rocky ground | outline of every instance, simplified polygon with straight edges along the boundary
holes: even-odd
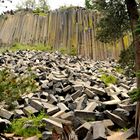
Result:
[[[21,95],[20,100],[14,101],[16,104],[15,109],[11,111],[7,109],[5,105],[1,103],[0,114],[0,131],[3,132],[6,126],[11,125],[12,120],[17,118],[28,117],[33,113],[36,117],[40,112],[44,111],[47,117],[42,118],[40,121],[44,127],[40,130],[42,134],[42,139],[47,140],[51,138],[55,140],[61,139],[66,140],[85,140],[114,139],[109,137],[114,130],[125,130],[119,136],[117,140],[127,139],[134,134],[134,127],[133,129],[136,103],[132,103],[128,94],[131,91],[136,87],[136,82],[135,78],[129,78],[122,74],[117,71],[118,64],[113,61],[106,62],[102,61],[94,61],[85,59],[81,57],[71,57],[66,55],[62,55],[58,52],[52,53],[43,52],[39,51],[19,51],[15,52],[6,52],[0,55],[0,70],[7,68],[14,74],[20,74],[18,75],[28,76],[29,70],[33,73],[39,77],[35,79],[38,86],[39,84],[39,89],[35,92]],[[113,84],[106,84],[101,80],[102,74],[113,75],[117,81]],[[13,134],[9,136],[8,134],[1,133],[1,139],[12,139],[17,136]],[[32,127],[31,121],[28,121],[23,127],[27,128]]]

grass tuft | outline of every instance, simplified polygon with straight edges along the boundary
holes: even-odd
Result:
[[[25,138],[30,137],[35,135],[39,136],[41,135],[40,128],[45,127],[43,123],[41,123],[41,120],[44,118],[48,118],[48,116],[43,112],[41,112],[37,117],[33,115],[27,118],[23,118],[17,119],[13,121],[11,127],[5,131],[9,133],[13,133],[17,136],[21,136]],[[29,125],[27,126],[29,127],[24,127],[28,125],[27,124],[31,124]]]
[[[118,66],[119,67],[115,67],[115,71],[121,74],[124,74],[124,69],[122,69],[122,68]]]
[[[109,84],[116,84],[117,82],[117,78],[114,76],[113,75],[103,74],[100,79],[102,79],[100,80],[104,82],[106,86],[109,86]]]

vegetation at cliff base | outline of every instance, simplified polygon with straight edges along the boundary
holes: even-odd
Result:
[[[104,82],[106,86],[109,86],[109,84],[116,84],[117,82],[117,78],[114,76],[113,75],[103,74],[100,79],[102,79],[100,80]]]
[[[0,70],[0,102],[5,102],[9,109],[12,109],[14,107],[13,102],[19,99],[22,94],[27,93],[33,92],[37,90],[38,86],[36,84],[35,77],[36,77],[35,75],[31,73],[26,77],[20,75],[16,75],[13,73],[9,71],[11,70],[7,69],[2,69],[4,70]]]

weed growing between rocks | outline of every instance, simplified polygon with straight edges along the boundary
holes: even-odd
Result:
[[[33,115],[29,116],[31,117],[26,118],[22,118],[14,120],[13,120],[12,124],[9,129],[6,130],[6,132],[15,133],[15,135],[24,137],[25,138],[37,135],[39,137],[41,137],[41,132],[40,130],[44,128],[45,130],[45,125],[40,121],[44,118],[48,118],[47,115],[46,116],[44,112],[41,112],[37,117]]]
[[[132,89],[134,90],[130,92],[129,95],[132,101],[133,102],[138,101],[140,98],[140,89],[136,88],[137,89]]]
[[[115,66],[115,71],[121,74],[124,74],[124,69],[119,66],[117,66],[116,68]]]
[[[109,86],[109,84],[116,84],[117,82],[117,78],[114,76],[113,75],[103,74],[100,79],[102,79],[100,80],[104,82],[106,86]]]
[[[8,109],[10,109],[14,108],[13,102],[19,99],[20,95],[25,94],[23,93],[28,93],[36,91],[38,87],[36,84],[36,81],[34,80],[36,77],[35,75],[31,73],[27,76],[16,75],[13,73],[9,71],[11,70],[7,69],[3,69],[5,70],[1,70],[0,73],[0,102],[4,101],[6,104],[7,106],[8,104]]]

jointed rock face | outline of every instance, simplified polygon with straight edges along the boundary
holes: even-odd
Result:
[[[123,128],[132,125],[135,113],[135,108],[136,104],[132,103],[128,95],[129,91],[136,87],[135,79],[131,78],[132,79],[128,78],[121,74],[116,72],[114,68],[118,65],[114,62],[97,62],[78,57],[72,57],[59,54],[58,52],[50,54],[50,53],[38,51],[18,51],[14,53],[12,52],[7,52],[0,55],[0,70],[5,68],[9,68],[12,73],[27,76],[29,72],[29,68],[34,74],[38,76],[36,80],[40,88],[36,91],[38,92],[21,95],[22,103],[18,101],[14,110],[9,112],[4,106],[1,107],[0,112],[0,129],[1,133],[6,126],[10,124],[9,120],[13,118],[28,117],[32,113],[36,115],[43,110],[50,117],[39,120],[46,124],[46,130],[49,130],[55,128],[58,134],[63,135],[64,133],[64,125],[71,125],[74,131],[71,130],[74,136],[76,134],[79,140],[103,139],[107,139],[107,134],[110,135],[110,131],[107,131],[114,126]],[[104,72],[106,74],[111,74],[115,76],[117,80],[117,83],[108,85],[108,87],[102,82],[100,78]],[[52,133],[44,130],[42,134],[43,139],[49,139]],[[76,140],[76,135],[74,139]]]

